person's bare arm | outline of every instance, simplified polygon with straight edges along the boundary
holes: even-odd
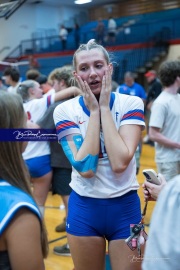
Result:
[[[121,126],[118,131],[113,120],[110,108],[109,109],[109,104],[111,89],[111,81],[112,67],[113,66],[109,65],[105,72],[102,83],[102,88],[99,103],[100,104],[101,120],[106,150],[112,169],[116,173],[121,173],[126,169],[134,154],[141,137],[142,126],[130,124]]]
[[[66,136],[67,144],[68,142],[69,148],[68,153],[72,153],[71,154],[67,156],[71,164],[75,167],[72,162],[72,156],[75,161],[81,161],[85,159],[85,158],[89,160],[90,163],[91,156],[97,157],[99,153],[99,149],[100,141],[99,137],[100,129],[99,110],[95,110],[90,112],[92,113],[90,114],[88,126],[84,140],[81,135],[82,134],[75,134]],[[76,168],[80,175],[87,178],[90,178],[94,176],[94,172],[90,169],[84,172],[81,171]],[[82,141],[82,145],[78,150],[74,141],[74,137],[75,135],[79,135]],[[63,144],[61,144],[66,154],[67,148],[66,146],[65,150]]]
[[[103,129],[106,149],[111,165],[113,171],[119,173],[123,172],[126,169],[134,154],[141,137],[141,131],[142,127],[137,125],[125,125],[121,127],[120,126],[119,132],[117,131],[110,112],[104,112],[103,116],[106,121],[102,119],[103,125]]]
[[[45,270],[43,259],[42,248],[41,249],[40,223],[37,217],[32,212],[27,209],[23,208],[23,209],[19,210],[10,224],[6,232],[6,237],[7,248],[10,260],[11,265],[13,270]]]
[[[67,152],[67,147],[64,148],[64,144],[61,143],[62,146],[66,154],[69,153],[67,156],[68,157],[70,162],[76,169],[82,177],[90,178],[94,176],[94,170],[92,170],[92,166],[95,169],[91,164],[94,164],[92,157],[97,159],[99,154],[100,140],[100,115],[98,102],[90,89],[86,81],[83,82],[81,78],[76,74],[76,75],[75,75],[79,85],[82,90],[86,106],[87,106],[90,112],[90,116],[89,118],[88,125],[85,137],[84,140],[81,135],[82,134],[77,134],[76,135],[80,136],[79,140],[83,141],[79,149],[78,150],[77,146],[74,141],[74,136],[76,134],[70,135],[66,136],[66,138],[68,145],[68,150]],[[82,165],[88,169],[84,171],[79,170],[75,166],[76,166],[76,162],[83,162],[84,158],[85,159],[87,160],[86,164]],[[86,167],[87,163],[90,165]],[[73,165],[74,160],[75,162]],[[96,165],[97,167],[97,162]]]
[[[78,88],[74,86],[67,88],[60,91],[56,93],[55,92],[54,100],[55,102],[61,100],[66,99],[72,97],[74,97],[78,95],[82,95],[82,91]]]
[[[180,142],[175,142],[170,139],[166,137],[160,132],[160,128],[153,127],[149,127],[149,136],[151,140],[156,142],[165,146],[165,147],[174,148],[180,149]]]

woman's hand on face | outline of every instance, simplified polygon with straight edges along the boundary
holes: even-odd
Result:
[[[76,75],[75,77],[76,77],[78,84],[83,93],[84,99],[86,105],[90,111],[90,112],[99,110],[99,105],[97,100],[95,96],[92,92],[87,82],[82,80],[80,76]]]
[[[109,108],[110,96],[112,89],[112,73],[111,75],[112,70],[112,66],[108,65],[107,69],[105,71],[105,75],[103,77],[102,84],[102,88],[101,90],[99,102],[100,108],[105,107]]]

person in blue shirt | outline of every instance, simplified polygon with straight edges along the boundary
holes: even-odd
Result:
[[[125,73],[124,78],[124,84],[118,86],[118,89],[117,87],[116,92],[120,92],[118,93],[129,95],[136,96],[140,97],[145,103],[146,98],[146,94],[145,90],[140,84],[136,83],[134,79],[134,75],[133,73],[128,71],[128,72]]]

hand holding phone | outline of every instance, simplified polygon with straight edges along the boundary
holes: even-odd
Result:
[[[157,173],[152,169],[147,169],[143,170],[143,173],[146,178],[147,181],[154,184],[159,185],[161,184],[161,179],[159,178]]]

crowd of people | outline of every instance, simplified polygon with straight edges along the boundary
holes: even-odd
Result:
[[[135,75],[131,72],[125,73],[124,83],[118,86],[116,90],[112,92],[112,82],[113,66],[108,51],[100,44],[91,39],[87,44],[81,44],[74,54],[72,66],[67,66],[53,70],[47,77],[36,70],[31,69],[27,72],[25,81],[19,82],[20,75],[17,69],[13,68],[6,69],[3,77],[8,88],[4,87],[0,92],[0,129],[38,128],[43,129],[56,129],[58,141],[52,142],[29,141],[28,143],[20,141],[0,142],[1,147],[0,156],[0,205],[5,205],[0,213],[0,268],[5,269],[44,269],[43,259],[48,255],[47,235],[43,220],[46,199],[51,186],[52,193],[60,195],[65,207],[65,216],[63,222],[54,229],[58,232],[67,231],[67,244],[54,248],[54,253],[60,255],[71,255],[76,270],[104,270],[107,243],[112,270],[126,269],[133,270],[147,270],[155,268],[157,262],[152,258],[159,256],[159,270],[168,269],[178,270],[179,265],[178,260],[180,254],[178,228],[179,215],[180,135],[180,96],[178,92],[180,87],[180,61],[169,61],[163,62],[158,71],[150,70],[144,75],[148,82],[148,91],[135,81]],[[130,235],[131,224],[140,224],[142,219],[140,199],[138,195],[139,184],[136,176],[139,169],[139,157],[142,146],[142,132],[145,128],[144,108],[151,112],[147,122],[149,138],[155,143],[156,162],[161,184],[158,186],[145,181],[143,185],[145,200],[157,200],[150,228],[149,238],[146,245],[140,248],[145,249],[143,264],[139,261],[132,263],[130,256],[139,257],[139,250],[129,248],[125,241]],[[16,247],[17,241],[21,249],[20,252]],[[173,216],[177,217],[177,222],[173,223]]]

